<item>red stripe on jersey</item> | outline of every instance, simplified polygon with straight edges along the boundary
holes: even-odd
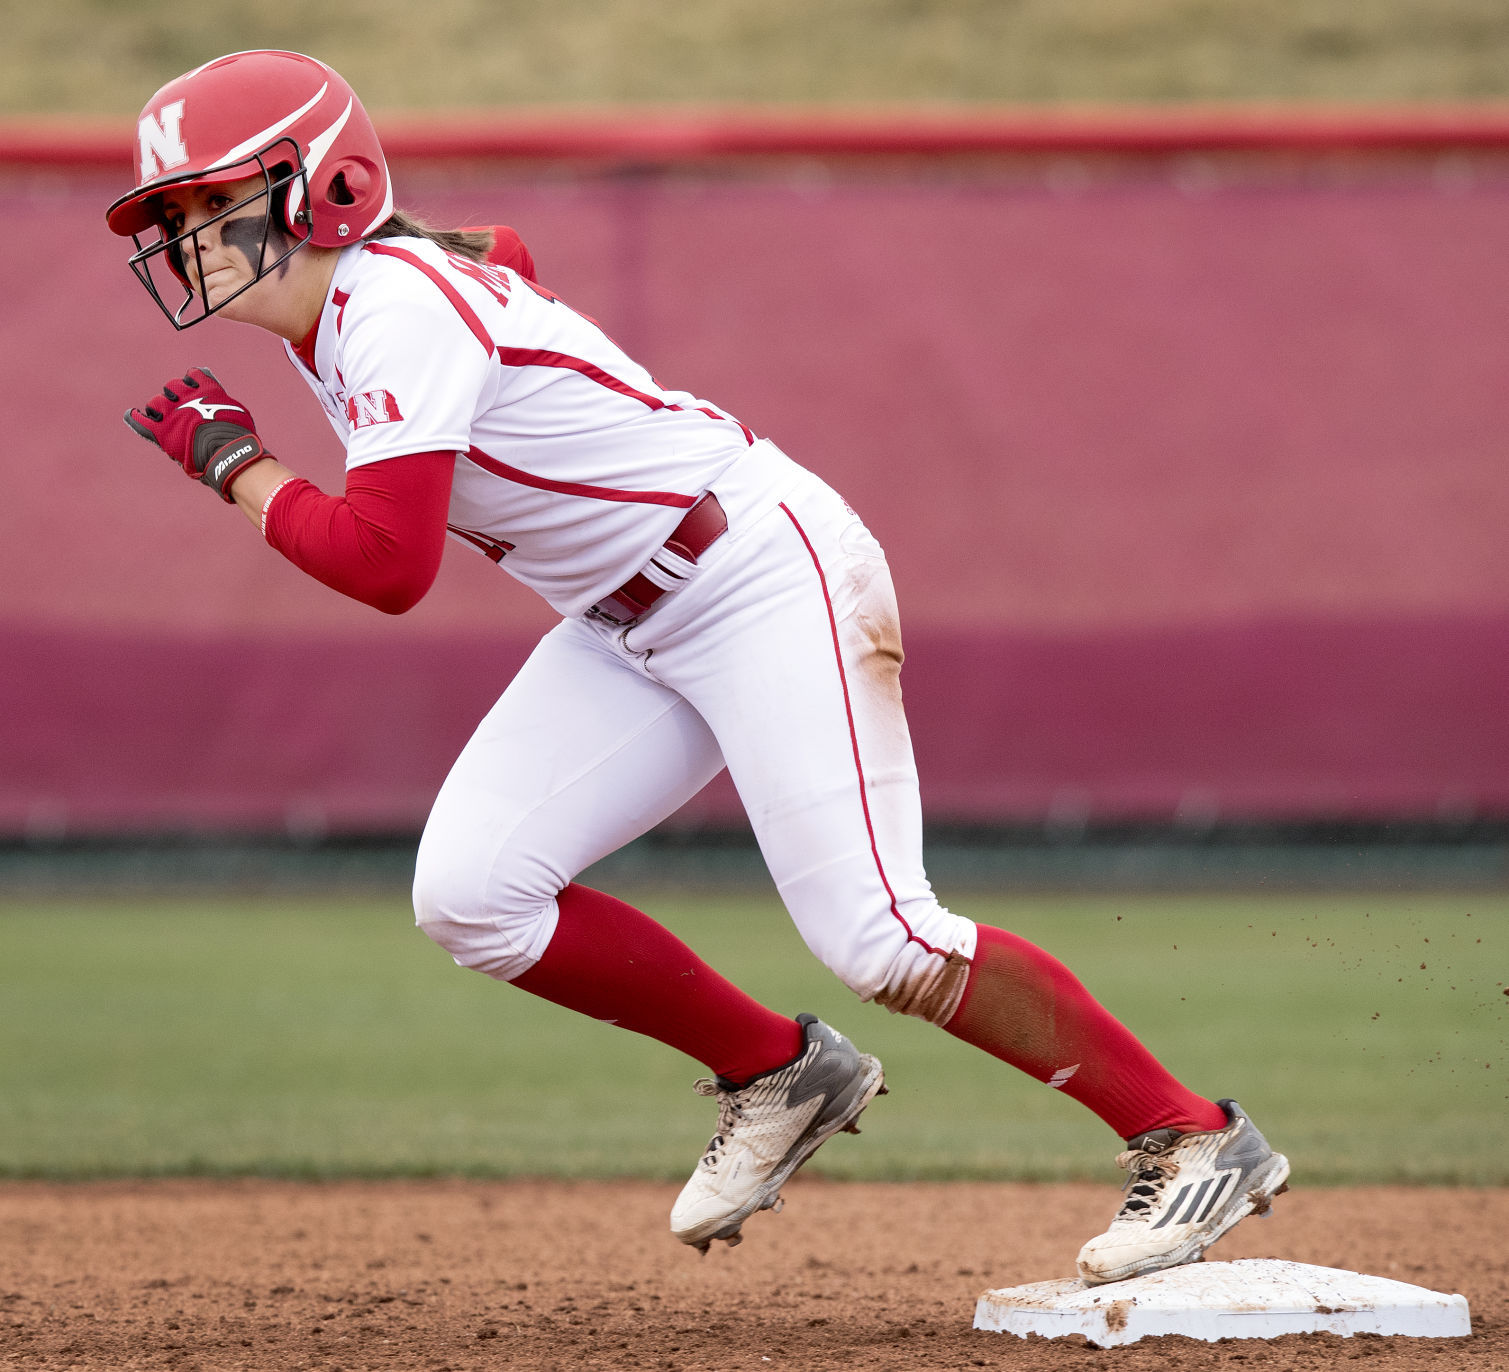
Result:
[[[332,300],[336,307],[336,326],[338,334],[342,331],[344,310],[350,298],[349,293],[336,289],[332,295]]]
[[[701,413],[722,421],[735,423],[739,428],[745,437],[747,444],[752,445],[756,442],[754,434],[746,425],[730,416],[724,415],[708,407],[698,407]]]
[[[479,449],[471,447],[465,456],[490,473],[508,480],[537,489],[563,494],[617,502],[653,504],[688,509],[701,497],[695,495],[650,491],[627,491],[584,484],[555,481],[510,466],[492,457]]]
[[[804,544],[816,570],[828,614],[838,676],[842,691],[858,785],[859,798],[874,860],[880,880],[890,900],[891,913],[905,931],[909,942],[915,942],[926,952],[947,958],[948,953],[929,944],[915,934],[899,910],[897,899],[884,869],[868,803],[866,783],[846,672],[844,666],[836,619],[822,566],[813,546],[793,513],[784,502],[779,507],[787,516]]]
[[[479,317],[453,285],[435,268],[411,251],[381,242],[369,242],[364,245],[364,251],[395,257],[413,266],[425,274],[444,294],[477,339],[490,354],[494,348],[494,343]]]
[[[639,401],[652,410],[664,409],[675,412],[685,412],[685,406],[668,402],[639,390],[588,361],[554,351],[498,346],[496,352],[502,365],[516,367],[538,366],[571,370],[617,393]],[[707,407],[696,407],[698,411],[720,421],[736,423],[751,445],[755,441],[753,433],[746,426]]]
[[[639,401],[653,410],[681,408],[638,390],[586,360],[553,351],[499,346],[495,351],[504,366],[519,367],[538,366],[572,370],[613,391]]]

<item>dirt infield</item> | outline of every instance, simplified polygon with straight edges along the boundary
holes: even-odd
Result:
[[[1448,1341],[1319,1335],[1210,1344],[1166,1337],[1115,1350],[972,1331],[973,1305],[981,1290],[1068,1275],[1078,1243],[1101,1225],[1116,1202],[1114,1187],[983,1184],[845,1184],[802,1178],[788,1188],[785,1213],[752,1220],[745,1244],[700,1258],[665,1232],[674,1186],[643,1183],[406,1183],[161,1182],[0,1185],[0,1369],[205,1369],[458,1372],[486,1369],[926,1369],[1111,1367],[1162,1372],[1227,1366],[1318,1369],[1351,1358],[1373,1371],[1509,1368],[1509,1192],[1423,1189],[1293,1190],[1266,1220],[1245,1222],[1214,1251],[1217,1258],[1274,1256],[1362,1270],[1467,1295],[1473,1311],[1473,1337]]]

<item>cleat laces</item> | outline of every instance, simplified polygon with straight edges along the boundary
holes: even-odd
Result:
[[[1178,1165],[1171,1160],[1153,1156],[1140,1150],[1123,1152],[1116,1158],[1117,1165],[1129,1173],[1122,1189],[1128,1195],[1112,1223],[1146,1222],[1161,1201],[1166,1184],[1177,1173]]]
[[[696,1094],[707,1097],[716,1097],[718,1101],[719,1115],[715,1134],[710,1140],[699,1165],[709,1172],[715,1172],[726,1148],[727,1142],[743,1115],[743,1104],[737,1092],[721,1091],[714,1079],[702,1078],[694,1083],[693,1089]]]

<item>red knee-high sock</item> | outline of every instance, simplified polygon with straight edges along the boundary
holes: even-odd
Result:
[[[1221,1107],[1185,1089],[1125,1027],[1106,1011],[1062,963],[1026,940],[992,927],[978,925],[978,946],[959,1008],[946,1026],[947,1031],[1070,1095],[1093,1111],[1124,1139],[1164,1126],[1191,1132],[1222,1128],[1227,1122]]]
[[[791,1060],[803,1049],[803,1032],[794,1020],[767,1009],[717,973],[669,931],[632,906],[593,889],[571,883],[558,895],[559,921],[542,959],[511,984],[574,1011],[658,1039],[701,1062],[716,1074],[739,1083]]]

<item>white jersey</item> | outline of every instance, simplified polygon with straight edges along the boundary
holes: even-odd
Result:
[[[757,442],[747,428],[701,399],[662,387],[591,321],[511,270],[456,257],[424,238],[395,238],[354,245],[340,255],[319,324],[313,354],[314,372],[285,344],[347,448],[347,469],[425,450],[458,453],[448,517],[451,534],[483,552],[567,616],[576,616],[641,570],[694,502]]]

